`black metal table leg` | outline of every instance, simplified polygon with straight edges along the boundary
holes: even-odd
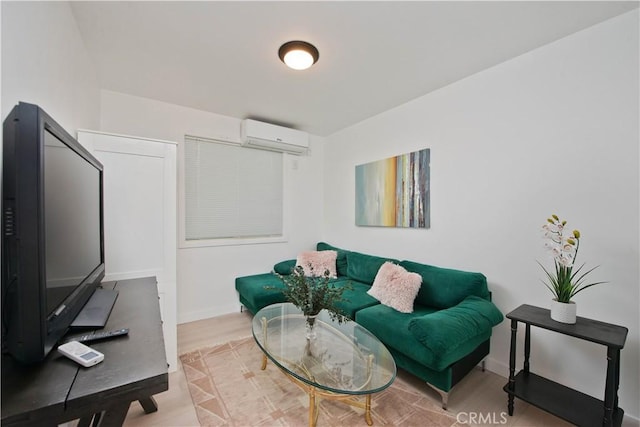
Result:
[[[530,354],[530,324],[526,324],[525,332],[524,353],[524,364],[523,368],[526,375],[530,372],[530,366],[529,362]]]
[[[509,374],[509,387],[510,391],[513,391],[515,386],[515,372],[516,350],[517,320],[511,320],[511,336],[510,351]],[[511,417],[513,415],[514,407],[514,396],[511,392],[508,395],[508,412]]]
[[[616,374],[618,371],[618,365],[619,351],[611,347],[607,347],[607,367],[604,402],[604,411],[603,426],[607,427],[613,425],[613,416],[614,406],[617,399],[616,381]]]

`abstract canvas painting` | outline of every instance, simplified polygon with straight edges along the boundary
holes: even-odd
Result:
[[[367,226],[422,228],[430,228],[430,149],[425,149],[366,164],[356,166],[355,188],[356,196],[356,225]]]

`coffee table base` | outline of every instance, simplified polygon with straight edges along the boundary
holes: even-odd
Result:
[[[307,393],[309,397],[309,427],[315,427],[317,422],[318,414],[318,397],[329,400],[340,401],[351,406],[365,410],[365,421],[370,426],[374,425],[371,416],[371,394],[366,394],[364,402],[357,400],[354,395],[342,394],[328,392],[309,385],[299,380],[288,373],[284,370],[280,369],[287,378]],[[267,365],[267,356],[263,354],[261,370],[265,370]]]

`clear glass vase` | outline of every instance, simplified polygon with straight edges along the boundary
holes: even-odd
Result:
[[[314,327],[315,325],[317,314],[315,315],[306,315],[305,320],[305,328],[306,338],[307,340],[311,340],[316,338],[316,332]]]

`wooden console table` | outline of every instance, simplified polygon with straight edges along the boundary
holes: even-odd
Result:
[[[576,324],[570,325],[557,322],[551,319],[550,310],[528,305],[522,305],[505,316],[511,320],[510,370],[509,381],[503,388],[508,394],[508,413],[513,416],[515,396],[561,418],[579,426],[621,426],[624,411],[618,407],[618,393],[620,370],[620,351],[624,346],[628,330],[624,327],[580,317],[577,318]],[[606,346],[607,350],[607,368],[604,401],[582,393],[530,372],[529,362],[530,350],[530,329],[531,325]],[[524,323],[526,328],[524,347],[524,368],[515,376],[516,352],[516,337],[519,322]]]
[[[104,361],[90,368],[84,368],[53,350],[42,363],[29,366],[19,365],[10,356],[2,355],[2,382],[1,425],[6,426],[53,426],[79,418],[79,425],[119,426],[123,423],[131,402],[139,400],[146,413],[157,411],[157,406],[152,396],[168,389],[168,372],[159,306],[156,278],[145,278],[103,283],[103,287],[117,289],[119,294],[104,330],[129,328],[131,332],[126,336],[88,344],[105,355]]]

